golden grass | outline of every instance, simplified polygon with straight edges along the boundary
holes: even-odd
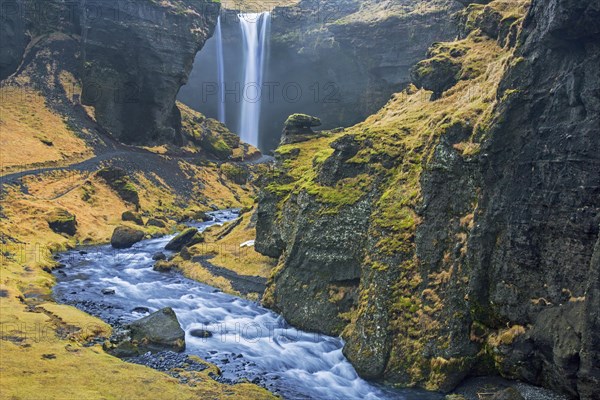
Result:
[[[253,246],[240,248],[241,244],[250,240],[255,240],[256,236],[256,228],[250,225],[251,216],[253,211],[242,215],[242,222],[237,226],[227,235],[221,239],[217,238],[229,224],[221,228],[215,227],[206,232],[205,236],[206,242],[196,245],[192,249],[196,255],[210,255],[214,257],[209,261],[218,266],[226,268],[235,272],[241,275],[258,276],[268,278],[274,266],[274,260],[259,253],[255,250]]]
[[[69,128],[62,117],[51,110],[46,104],[45,98],[33,90],[10,86],[3,86],[0,91],[0,174],[13,170],[17,167],[24,169],[31,166],[49,163],[72,163],[81,161],[92,156],[92,151],[83,140],[77,137]]]

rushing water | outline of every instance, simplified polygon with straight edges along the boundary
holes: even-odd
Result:
[[[160,273],[153,270],[152,255],[160,251],[171,254],[163,249],[172,236],[138,242],[131,249],[115,250],[108,245],[63,253],[59,259],[65,266],[56,273],[57,283],[53,291],[57,301],[73,305],[99,317],[114,325],[119,326],[165,307],[173,307],[186,334],[186,353],[197,355],[219,366],[225,378],[234,382],[240,378],[255,379],[263,385],[289,399],[440,399],[439,395],[414,391],[393,392],[369,383],[358,377],[353,367],[342,354],[343,341],[339,338],[300,331],[289,326],[282,317],[254,302],[226,294],[212,287],[185,278],[176,272]],[[235,211],[212,212],[214,221],[192,224],[202,230],[211,225],[224,223],[238,216]],[[200,339],[190,335],[190,330],[196,328],[212,331],[213,337]],[[116,291],[111,295],[103,295],[101,290],[110,288]]]
[[[218,106],[218,118],[221,123],[226,123],[225,100],[225,88],[224,67],[223,44],[222,32],[221,23],[221,18],[222,17],[218,16],[217,23],[215,30],[216,51],[218,80],[219,93]]]
[[[245,60],[244,71],[244,79],[243,96],[241,104],[240,125],[240,136],[242,140],[258,147],[260,114],[261,109],[262,89],[266,55],[267,49],[267,38],[269,30],[270,20],[270,12],[264,12],[262,13],[242,13],[238,15],[244,43]]]

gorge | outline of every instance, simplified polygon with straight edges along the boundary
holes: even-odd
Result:
[[[0,393],[8,398],[61,398],[422,399],[598,399],[600,385],[600,0],[279,0],[273,3],[195,0],[0,0],[0,329]],[[168,331],[167,347],[151,347]],[[142,336],[133,326],[146,325]]]

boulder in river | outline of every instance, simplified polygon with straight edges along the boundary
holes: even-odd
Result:
[[[166,260],[166,256],[165,254],[161,252],[157,252],[152,256],[152,260],[157,261],[162,260]]]
[[[158,260],[153,266],[153,270],[160,272],[167,272],[172,270],[173,269],[178,267],[178,265],[172,262],[170,262],[166,260]]]
[[[172,308],[167,307],[131,323],[128,326],[132,340],[137,342],[140,348],[146,348],[151,351],[157,351],[170,350],[178,352],[182,352],[185,348],[185,333],[181,327],[176,315]]]
[[[193,329],[190,331],[190,335],[194,337],[201,338],[209,338],[213,336],[212,332],[208,331],[209,330],[197,329]]]
[[[197,232],[199,231],[195,228],[187,228],[179,234],[168,243],[165,248],[166,250],[175,251],[180,251],[185,246],[191,246],[198,243],[202,242],[204,239],[202,235]]]
[[[144,239],[144,232],[130,227],[124,226],[118,226],[114,231],[111,240],[111,244],[113,248],[120,249],[130,248],[134,244]]]

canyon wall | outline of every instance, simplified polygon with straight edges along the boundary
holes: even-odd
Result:
[[[449,391],[469,375],[496,374],[548,387],[576,398],[594,398],[598,385],[598,274],[597,245],[600,221],[600,159],[599,1],[554,0],[550,3],[535,0],[530,8],[527,1],[494,1],[468,5],[457,14],[460,36],[454,42],[436,43],[411,72],[414,85],[395,95],[378,113],[352,128],[318,135],[311,141],[278,147],[277,162],[259,201],[256,249],[279,260],[264,301],[300,327],[343,336],[347,342],[344,352],[363,376],[395,384]]]
[[[2,0],[2,53],[0,57],[0,79],[5,79],[17,70],[28,48],[44,37],[59,32],[72,36],[81,43],[78,55],[81,65],[79,77],[82,87],[81,102],[95,109],[95,117],[100,125],[122,142],[143,144],[156,143],[181,143],[181,116],[175,103],[178,90],[187,81],[195,56],[214,29],[221,4],[208,1],[176,0],[161,1],[139,0],[106,1],[96,0],[76,0],[70,1],[48,0]]]

